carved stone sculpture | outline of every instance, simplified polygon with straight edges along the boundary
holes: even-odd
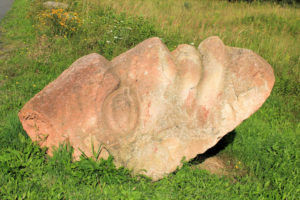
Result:
[[[19,113],[19,117],[25,130],[34,141],[38,141],[40,145],[49,147],[50,155],[53,146],[57,146],[61,143],[68,141],[74,148],[74,158],[78,159],[82,151],[90,157],[92,153],[92,143],[96,151],[101,144],[106,149],[101,156],[105,157],[107,153],[113,155],[116,166],[124,166],[133,170],[133,174],[142,173],[156,180],[173,171],[180,165],[183,157],[189,160],[202,153],[213,146],[226,134],[231,131],[260,107],[270,94],[274,83],[274,75],[271,66],[262,58],[250,50],[225,46],[218,37],[210,37],[201,43],[197,50],[194,46],[183,44],[171,53],[159,38],[151,38],[144,41],[132,49],[109,61],[102,56],[95,53],[82,57],[75,62],[54,81],[48,85],[28,102]]]

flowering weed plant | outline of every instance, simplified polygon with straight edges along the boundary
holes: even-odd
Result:
[[[41,20],[43,24],[48,26],[50,29],[50,33],[54,35],[58,35],[62,36],[69,37],[76,33],[79,29],[82,24],[82,22],[78,16],[79,15],[75,12],[69,12],[61,8],[59,9],[52,9],[49,11],[43,12],[41,15]]]

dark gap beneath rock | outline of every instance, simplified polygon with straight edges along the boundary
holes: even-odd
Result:
[[[235,130],[233,130],[223,137],[216,145],[209,149],[204,153],[203,154],[199,154],[193,159],[189,162],[190,164],[195,165],[202,163],[206,159],[217,155],[218,154],[234,141],[236,134]]]

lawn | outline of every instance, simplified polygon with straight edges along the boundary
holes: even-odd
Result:
[[[300,195],[300,87],[300,13],[299,6],[256,2],[252,3],[202,0],[142,0],[63,0],[70,5],[69,10],[47,10],[42,7],[43,0],[15,0],[12,9],[0,23],[0,92],[0,199],[218,199],[299,199]],[[218,35],[226,45],[250,49],[257,53],[270,63],[274,70],[276,81],[271,95],[260,109],[221,141],[214,150],[205,155],[216,154],[226,158],[232,168],[229,176],[219,176],[197,168],[197,159],[183,164],[183,167],[159,181],[153,182],[144,176],[132,177],[129,170],[123,168],[115,169],[112,156],[107,160],[83,157],[78,163],[71,160],[72,149],[68,146],[61,146],[52,157],[46,156],[46,149],[42,149],[30,140],[19,121],[17,114],[24,104],[50,82],[56,78],[77,59],[92,52],[96,52],[110,59],[129,49],[149,37],[159,36],[171,51],[179,44],[185,43],[198,46],[201,41],[212,35]]]

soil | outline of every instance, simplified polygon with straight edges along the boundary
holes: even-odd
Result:
[[[218,176],[225,176],[229,178],[233,181],[235,182],[239,176],[240,177],[244,176],[248,173],[244,165],[239,161],[223,153],[222,153],[206,158],[200,163],[193,166],[194,169],[198,169],[205,170],[209,172]]]

